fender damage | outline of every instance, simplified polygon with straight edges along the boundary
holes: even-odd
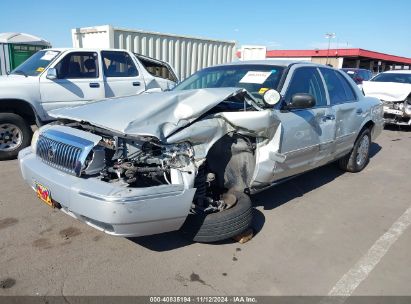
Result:
[[[208,151],[218,139],[231,132],[236,132],[246,136],[264,138],[268,139],[273,137],[279,122],[271,110],[264,110],[246,90],[235,88],[217,88],[193,90],[164,92],[151,94],[145,93],[137,97],[129,97],[118,99],[109,99],[83,106],[53,111],[51,115],[60,120],[76,121],[81,124],[95,126],[99,128],[111,131],[113,135],[117,135],[127,138],[143,138],[156,140],[165,144],[174,144],[182,142],[188,142],[194,147],[196,159],[205,158]],[[238,107],[232,107],[229,103],[236,103]],[[222,102],[227,104],[221,106]]]

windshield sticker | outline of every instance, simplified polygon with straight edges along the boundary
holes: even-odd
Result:
[[[37,70],[35,71],[40,73],[44,71],[44,67],[39,67],[36,69]]]
[[[251,71],[250,71],[246,73],[246,74],[240,81],[240,83],[248,83],[263,84],[266,80],[272,73],[271,71],[267,72]]]
[[[45,60],[50,61],[56,57],[58,53],[59,52],[52,51],[48,51],[39,59],[41,60]]]
[[[355,74],[355,72],[353,71],[347,71],[347,74]]]
[[[260,88],[259,92],[257,92],[261,95],[262,95],[268,90],[270,89],[268,88]]]

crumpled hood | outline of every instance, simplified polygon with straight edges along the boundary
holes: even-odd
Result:
[[[153,136],[163,140],[177,130],[187,125],[215,106],[231,96],[239,94],[245,94],[252,99],[244,89],[234,88],[213,88],[211,89],[204,89],[150,93],[144,93],[140,95],[127,97],[108,99],[80,106],[55,110],[50,113],[51,117],[87,122],[98,127],[104,128],[122,134],[146,136]]]
[[[388,82],[364,81],[363,84],[363,89],[365,96],[375,97],[385,101],[403,101],[410,95],[411,91],[411,84]]]

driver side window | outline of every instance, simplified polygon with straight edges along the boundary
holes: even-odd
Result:
[[[97,53],[93,52],[72,52],[65,56],[55,67],[58,73],[60,79],[70,79],[93,78],[99,78],[98,72]]]
[[[317,68],[311,67],[302,67],[295,70],[287,90],[285,97],[286,102],[290,102],[293,95],[300,93],[304,93],[312,95],[316,101],[316,107],[322,107],[327,106],[327,103],[324,86],[323,85],[322,80],[318,72]]]

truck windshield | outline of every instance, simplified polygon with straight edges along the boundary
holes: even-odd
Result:
[[[285,67],[269,65],[249,64],[242,64],[240,65],[230,65],[207,68],[199,71],[188,78],[175,87],[174,90],[183,90],[207,88],[235,87],[244,88],[254,97],[260,100],[265,92],[270,89],[277,89]]]
[[[13,70],[10,74],[17,74],[27,76],[36,76],[43,72],[47,67],[57,56],[61,52],[48,50],[42,50],[44,51],[39,51],[31,56],[31,57],[24,62]]]

